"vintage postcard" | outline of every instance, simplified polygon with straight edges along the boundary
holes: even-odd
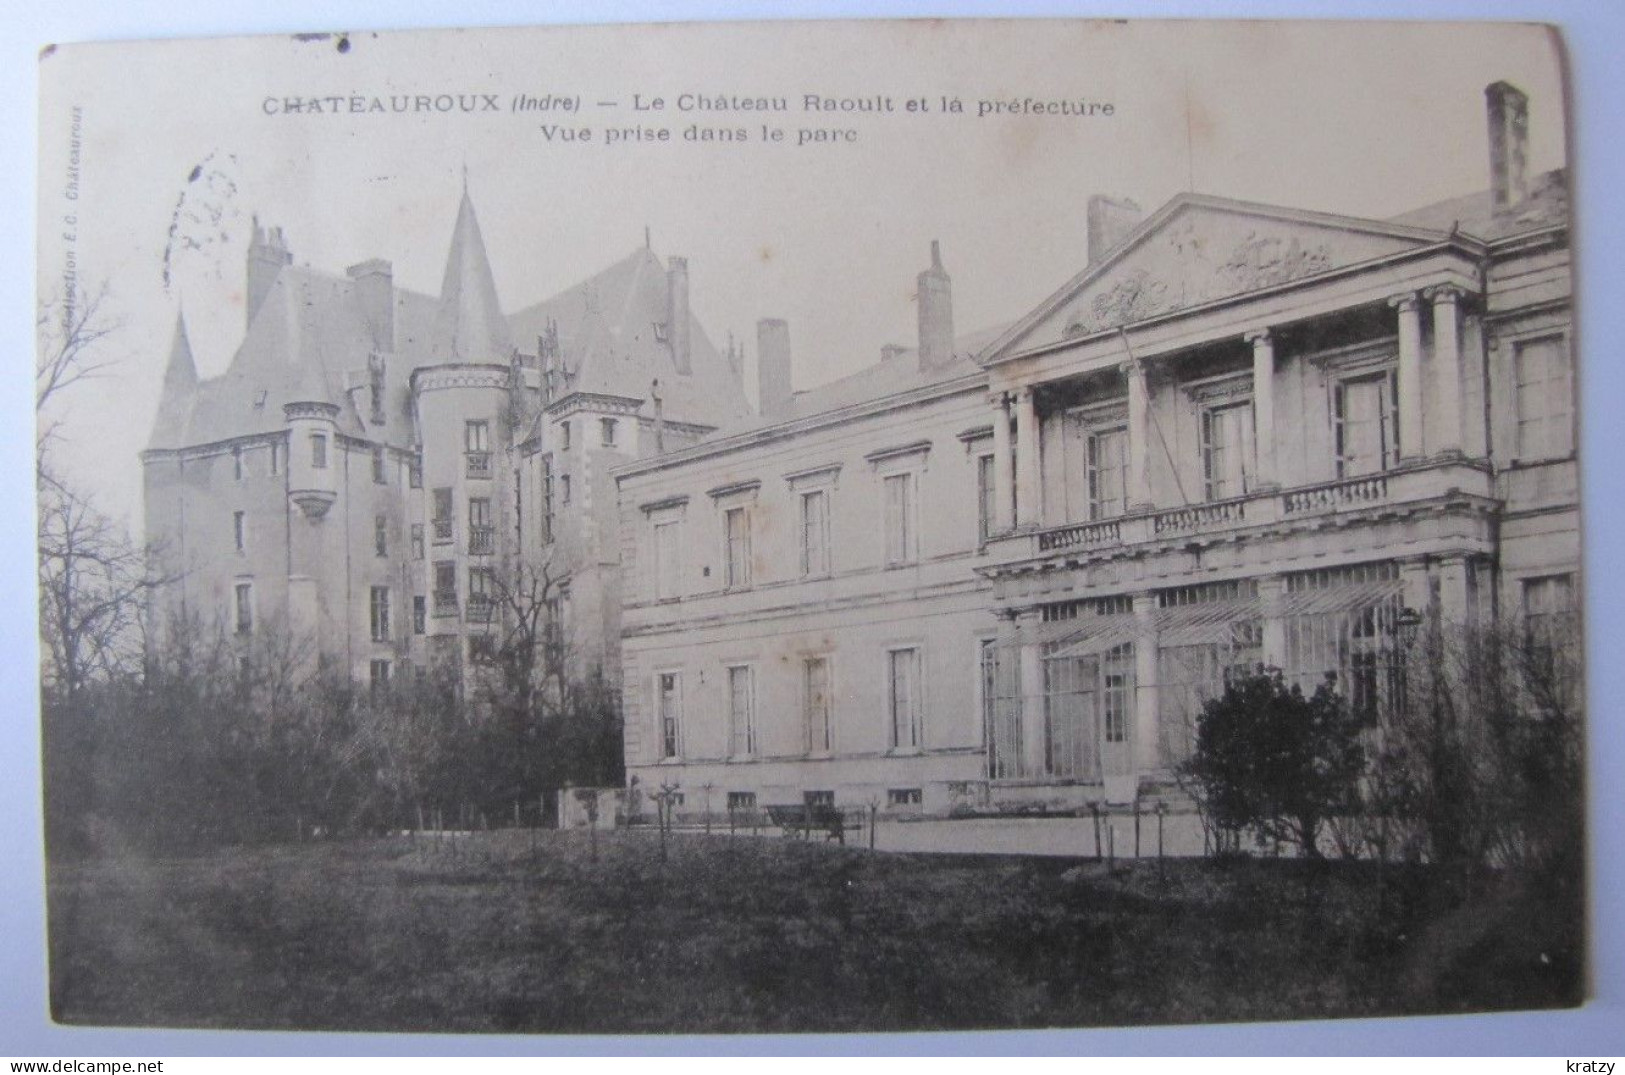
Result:
[[[868,1031],[1151,1025],[1573,1007],[1586,998],[1584,742],[1577,411],[1565,70],[1557,31],[1526,24],[963,21],[566,27],[60,45],[40,56],[37,383],[42,722],[52,1018],[69,1025],[542,1033]]]

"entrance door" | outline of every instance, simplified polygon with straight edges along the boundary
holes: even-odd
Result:
[[[1102,769],[1108,801],[1124,801],[1132,796],[1134,765],[1132,745],[1135,701],[1134,660],[1134,643],[1121,643],[1106,651],[1099,661],[1099,687],[1095,694],[1098,706]]]

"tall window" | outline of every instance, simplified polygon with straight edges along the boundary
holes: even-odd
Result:
[[[390,683],[392,667],[389,659],[372,659],[369,666],[369,690],[374,694],[387,690]]]
[[[682,706],[680,673],[665,672],[657,674],[657,707],[661,754],[661,758],[675,758],[680,756],[681,711]]]
[[[412,602],[413,628],[414,634],[421,635],[426,634],[427,604],[425,597],[421,595],[415,595]]]
[[[725,583],[728,588],[749,585],[751,578],[750,517],[745,507],[728,508],[724,513],[725,560]]]
[[[270,443],[269,472],[272,475],[279,475],[281,470],[281,459],[280,444],[275,442]]]
[[[604,447],[614,447],[616,443],[616,420],[612,418],[601,418],[601,442]]]
[[[560,434],[560,451],[568,451],[571,446],[571,421],[565,420],[559,424]]]
[[[1103,737],[1107,743],[1124,743],[1128,741],[1129,712],[1131,701],[1131,686],[1134,667],[1134,652],[1132,643],[1123,643],[1109,650],[1102,665],[1102,709]]]
[[[370,628],[372,641],[387,642],[391,639],[390,592],[388,586],[373,586],[370,590]]]
[[[388,516],[379,513],[375,518],[374,540],[375,546],[375,555],[381,557],[388,556]]]
[[[456,566],[454,561],[437,561],[434,566],[434,580],[433,603],[436,614],[455,614],[458,608],[458,592]]]
[[[234,586],[235,610],[235,624],[237,633],[244,634],[252,632],[254,616],[252,584],[248,582],[239,582]]]
[[[1565,574],[1523,580],[1523,611],[1529,632],[1535,636],[1549,635],[1567,626],[1576,609],[1572,574]]]
[[[888,566],[913,562],[916,556],[916,541],[914,511],[915,489],[913,472],[886,476],[883,483],[884,505],[885,561]]]
[[[889,745],[893,748],[917,748],[920,744],[920,706],[919,651],[913,647],[888,651],[890,724]]]
[[[433,541],[437,544],[450,543],[453,539],[453,491],[449,486],[432,490],[432,511]]]
[[[1396,374],[1392,370],[1340,381],[1334,387],[1334,433],[1339,477],[1351,477],[1379,472],[1395,465],[1399,457]]]
[[[469,590],[467,616],[469,620],[479,622],[489,621],[492,617],[495,603],[494,575],[489,568],[469,568]]]
[[[832,709],[831,705],[829,660],[825,657],[814,657],[805,659],[803,666],[803,689],[804,711],[808,751],[814,753],[824,753],[832,750]]]
[[[411,524],[410,533],[412,556],[415,561],[422,561],[425,557],[425,533],[422,523]]]
[[[554,473],[553,458],[551,454],[542,456],[542,504],[540,540],[542,544],[550,544],[554,539],[554,522],[555,518],[554,507]]]
[[[489,423],[486,419],[465,421],[465,443],[466,475],[471,478],[490,478],[492,474],[492,462],[489,439]]]
[[[1567,349],[1563,335],[1555,335],[1519,342],[1515,354],[1517,428],[1517,459],[1527,461],[1564,457],[1574,451],[1573,394]]]
[[[422,488],[422,465],[420,457],[414,456],[407,463],[409,488],[416,489]]]
[[[371,450],[372,476],[373,482],[377,484],[386,484],[387,480],[386,467],[386,453],[383,445],[374,445]]]
[[[571,505],[572,493],[572,480],[570,474],[564,474],[559,477],[560,499],[561,505],[566,506]]]
[[[322,433],[312,433],[310,436],[311,464],[314,469],[324,469],[328,466],[327,455],[327,436]]]
[[[243,476],[242,451],[240,447],[234,447],[232,451],[234,474],[234,480],[241,481]]]
[[[1090,519],[1104,519],[1122,515],[1126,509],[1127,433],[1125,426],[1093,431],[1087,439],[1087,469]]]
[[[979,544],[984,543],[992,536],[996,522],[996,484],[995,457],[990,454],[977,456],[977,511],[978,527],[977,531]]]
[[[1207,500],[1217,500],[1240,496],[1246,493],[1254,465],[1254,434],[1252,405],[1244,402],[1206,408],[1201,413],[1201,432],[1205,487]]]
[[[661,600],[680,596],[679,583],[680,572],[679,561],[680,521],[673,519],[657,523],[653,529],[653,569],[655,598]]]
[[[233,523],[234,543],[236,551],[241,552],[245,551],[246,528],[245,511],[234,511],[233,516]]]
[[[801,575],[810,577],[828,574],[830,570],[829,525],[829,498],[827,490],[813,490],[801,494]]]
[[[469,499],[469,553],[477,555],[488,555],[494,551],[494,529],[492,521],[492,504],[490,498],[474,497]]]
[[[756,751],[753,670],[748,666],[736,666],[727,668],[729,700],[730,755],[737,757],[752,756]]]

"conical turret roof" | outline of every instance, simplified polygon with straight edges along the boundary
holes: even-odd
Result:
[[[165,372],[158,410],[148,448],[155,449],[178,447],[184,443],[191,413],[197,396],[198,376],[183,316],[178,313],[171,348]]]
[[[502,315],[481,232],[471,199],[465,185],[450,246],[432,340],[432,346],[440,362],[491,362],[507,364],[512,350],[508,326]]]

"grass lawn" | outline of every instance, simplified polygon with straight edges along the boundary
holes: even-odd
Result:
[[[1400,877],[1379,910],[1370,864],[1330,864],[1314,875],[1302,862],[1169,860],[1162,880],[1154,860],[1106,865],[1062,860],[876,853],[783,840],[675,835],[665,864],[652,833],[604,835],[596,862],[582,833],[502,833],[465,837],[452,852],[398,838],[231,851],[178,859],[120,858],[52,864],[48,878],[53,1015],[67,1024],[266,1028],[535,1032],[821,1031],[1068,1026],[1327,1017],[1569,1005],[1581,1000],[1583,945],[1579,911],[1503,885],[1465,904],[1429,896],[1423,878]]]

